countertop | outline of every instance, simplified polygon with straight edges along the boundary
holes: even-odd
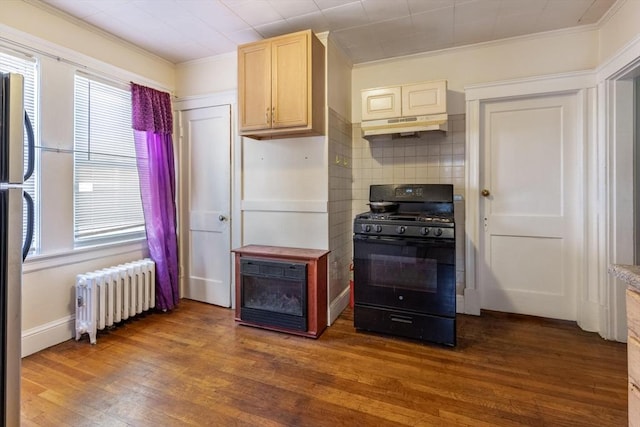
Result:
[[[628,288],[640,292],[640,265],[632,265],[614,264],[609,267],[608,271],[614,275],[614,276],[628,284]]]

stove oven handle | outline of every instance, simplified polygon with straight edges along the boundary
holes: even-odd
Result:
[[[456,245],[454,239],[429,238],[423,237],[394,237],[370,235],[354,234],[354,241],[377,243],[386,244],[398,244],[403,245],[409,242],[419,243],[428,246],[437,243],[440,247],[444,246],[447,247]]]
[[[412,324],[413,322],[413,318],[408,316],[403,316],[395,314],[391,314],[389,317],[391,321],[399,323]]]

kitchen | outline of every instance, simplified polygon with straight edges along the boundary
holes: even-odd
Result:
[[[389,172],[372,162],[373,156],[367,155],[357,125],[360,121],[359,98],[361,89],[446,78],[449,85],[449,114],[458,125],[441,145],[452,144],[451,161],[455,161],[454,146],[465,140],[463,123],[472,119],[465,103],[466,87],[474,87],[479,93],[493,82],[534,82],[540,76],[589,73],[587,87],[604,90],[604,81],[611,76],[620,76],[638,57],[636,21],[639,14],[637,2],[627,1],[600,28],[554,33],[374,63],[351,66],[349,59],[329,44],[328,86],[329,123],[335,122],[334,130],[352,126],[354,150],[350,147],[349,131],[339,131],[332,144],[318,137],[303,141],[289,140],[282,144],[291,157],[271,159],[277,169],[269,171],[273,179],[279,179],[278,170],[294,170],[305,157],[313,162],[306,171],[312,174],[303,182],[304,198],[290,200],[277,189],[270,188],[269,203],[298,202],[289,212],[268,212],[258,198],[248,199],[256,190],[257,181],[242,176],[242,157],[257,163],[273,144],[244,140],[246,154],[242,153],[240,139],[233,133],[233,194],[244,194],[246,199],[233,198],[231,217],[243,219],[232,222],[232,247],[251,242],[307,247],[316,245],[332,249],[331,265],[338,275],[330,278],[330,319],[335,320],[348,301],[348,273],[351,221],[355,212],[364,211],[367,198],[364,192],[375,174],[389,179]],[[71,182],[72,166],[64,151],[73,139],[72,130],[59,115],[71,109],[72,99],[64,95],[62,82],[69,82],[69,64],[46,57],[42,61],[42,91],[52,91],[43,100],[42,110],[57,113],[42,116],[41,140],[55,150],[43,152],[42,174],[52,178],[43,180],[44,208],[57,214],[43,217],[42,229],[50,233],[42,237],[43,256],[25,265],[23,323],[23,355],[28,354],[69,339],[73,326],[70,284],[77,273],[142,257],[145,249],[141,244],[68,255],[73,246],[68,240],[71,197],[70,189],[54,194],[49,187],[59,182]],[[221,55],[175,66],[69,22],[27,2],[9,2],[2,5],[2,37],[42,51],[53,51],[63,58],[112,74],[116,68],[120,77],[160,87],[175,93],[178,105],[186,108],[218,102],[236,104],[231,92],[237,89],[235,54]],[[589,157],[587,191],[590,215],[586,227],[589,231],[587,293],[592,298],[587,308],[589,328],[610,339],[625,339],[624,310],[620,308],[620,293],[614,291],[606,270],[609,263],[633,263],[632,253],[624,239],[632,226],[603,218],[624,208],[625,200],[615,200],[615,207],[607,200],[617,194],[624,194],[625,177],[609,178],[605,174],[604,156],[608,135],[590,128],[595,157]],[[268,240],[259,226],[266,217],[275,229],[289,222],[320,224],[311,239],[303,230]],[[398,159],[391,175],[411,179],[429,165],[412,163],[412,150],[421,147],[407,144],[407,149],[393,157]],[[590,107],[595,119],[589,126],[604,125],[607,117],[590,97]],[[467,190],[467,203],[474,203],[464,180],[447,169],[459,194]],[[611,304],[611,317],[600,324],[600,315],[592,307],[605,302]],[[308,212],[300,212],[299,203],[318,202],[329,204],[334,211],[305,208]],[[349,178],[344,178],[345,163],[353,166],[353,198]],[[618,238],[608,242],[605,230],[615,228]],[[333,179],[340,187],[330,189],[341,191],[331,194],[327,183]],[[336,157],[341,159],[341,166],[330,167]],[[465,160],[472,159],[472,152],[465,150]],[[464,167],[473,172],[473,166],[465,162]],[[615,187],[603,187],[610,179]],[[340,221],[332,223],[335,213]],[[621,212],[621,220],[629,221]]]

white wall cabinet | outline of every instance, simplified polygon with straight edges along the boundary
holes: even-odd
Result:
[[[427,82],[362,90],[362,120],[376,120],[410,116],[439,114],[447,112],[447,80],[442,80]]]

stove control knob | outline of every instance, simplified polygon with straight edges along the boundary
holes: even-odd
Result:
[[[439,228],[434,231],[435,236],[441,236],[443,233],[442,229]]]
[[[370,232],[371,230],[371,225],[367,224],[363,224],[362,226],[362,230],[365,232]]]
[[[376,225],[375,230],[375,231],[379,233],[382,232],[382,226],[380,225]]]
[[[396,230],[398,234],[404,234],[406,230],[406,227],[402,226],[398,226]]]
[[[421,230],[421,234],[426,236],[427,235],[430,233],[430,229],[427,227],[423,227]]]

